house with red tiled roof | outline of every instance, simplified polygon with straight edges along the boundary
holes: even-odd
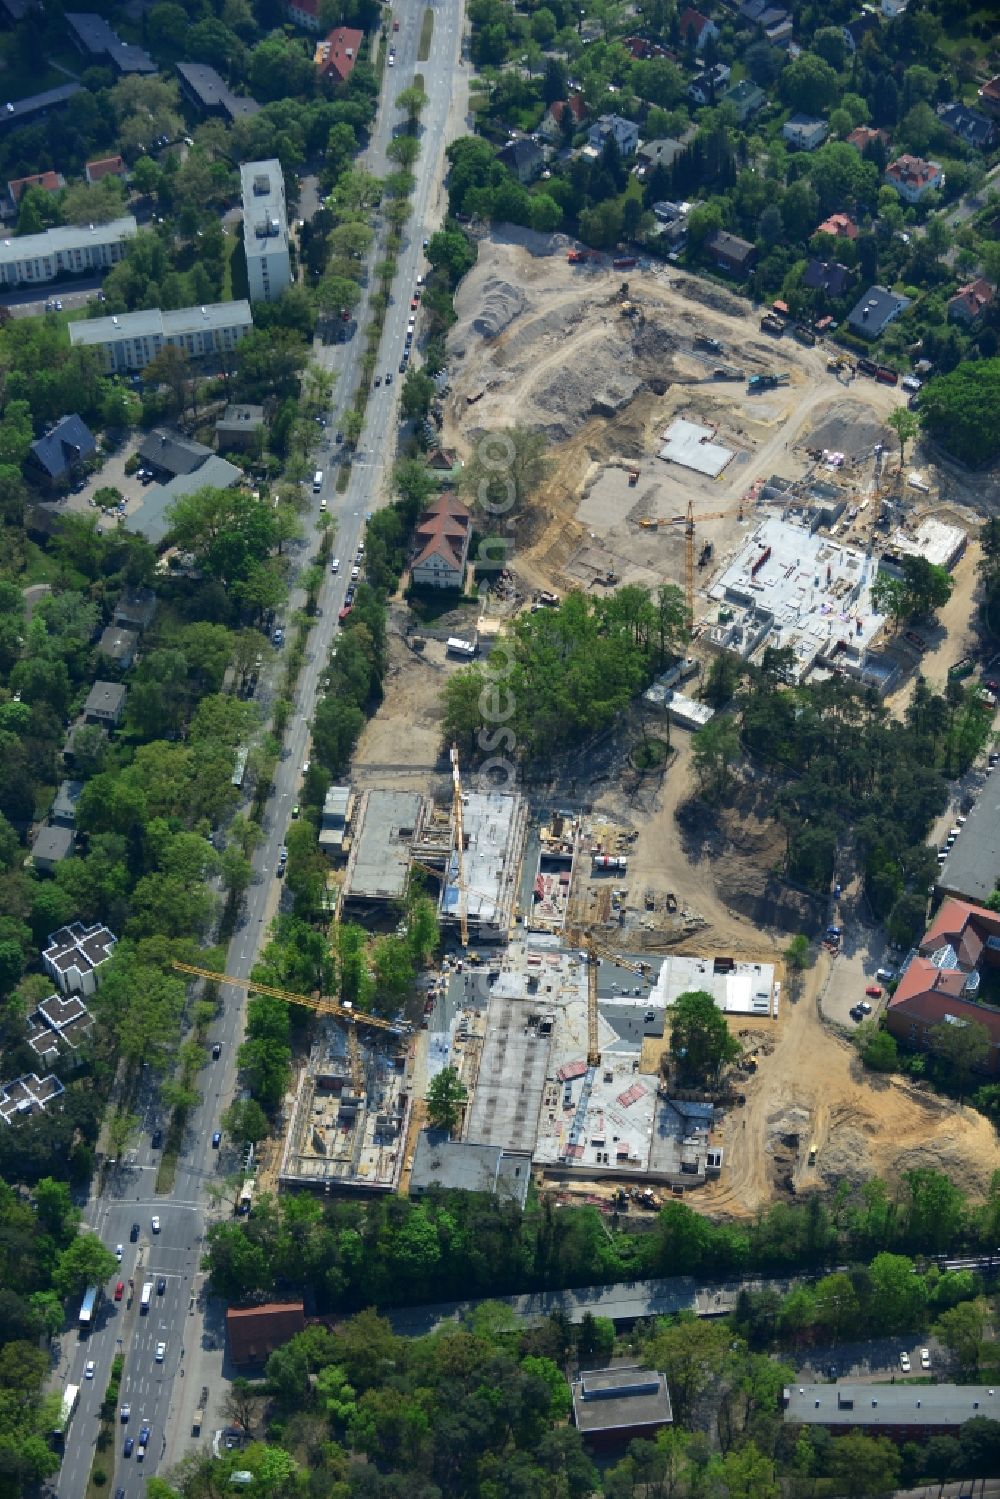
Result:
[[[1000,118],[1000,75],[996,75],[978,90],[979,104],[990,114]]]
[[[587,111],[582,95],[574,93],[566,100],[555,101],[548,109],[539,128],[541,134],[549,141],[558,140],[562,135],[565,114],[569,110],[574,122],[573,126],[574,132],[586,117]]]
[[[114,155],[108,157],[92,161],[85,164],[85,175],[87,182],[92,185],[106,177],[113,175],[123,179],[126,174],[125,161],[121,155]]]
[[[44,172],[9,181],[7,187],[9,197],[12,205],[16,208],[23,193],[30,187],[36,187],[48,192],[56,192],[62,190],[66,185],[65,178],[59,173],[53,170],[48,170]]]
[[[864,125],[854,128],[845,138],[846,142],[854,147],[859,153],[863,153],[867,146],[877,141],[888,147],[891,137],[887,130],[874,128]]]
[[[305,1328],[304,1305],[299,1301],[287,1303],[269,1303],[248,1308],[228,1308],[226,1312],[226,1328],[229,1357],[233,1364],[239,1366],[262,1366],[272,1352],[282,1347]]]
[[[945,900],[915,953],[906,966],[888,1006],[886,1017],[887,1030],[906,1046],[924,1051],[933,1045],[935,1026],[981,1024],[990,1036],[990,1052],[984,1071],[1000,1072],[1000,1009],[981,1000],[983,977],[987,970],[1000,969],[1000,914],[958,899]]]
[[[440,588],[459,589],[463,586],[472,531],[472,514],[451,491],[445,491],[426,509],[415,528],[415,548],[410,572],[414,584]]]
[[[883,178],[884,182],[895,189],[904,200],[911,203],[919,203],[928,192],[941,186],[944,180],[942,168],[936,163],[905,153],[887,166]]]
[[[957,320],[969,324],[977,320],[992,303],[996,294],[995,288],[982,276],[962,287],[958,291],[948,302],[948,315],[950,320]]]
[[[817,227],[816,234],[827,234],[852,240],[857,239],[859,232],[857,224],[847,215],[843,213],[835,213],[830,216]]]
[[[679,19],[679,32],[682,43],[686,45],[692,40],[697,51],[702,51],[710,37],[718,37],[719,33],[715,23],[696,10],[689,7],[683,11]]]
[[[325,41],[317,43],[314,56],[315,65],[320,76],[336,85],[346,83],[354,68],[364,35],[361,30],[341,26],[330,32]]]
[[[629,35],[622,40],[622,44],[634,60],[648,60],[654,58],[670,58],[674,55],[666,48],[640,35]]]

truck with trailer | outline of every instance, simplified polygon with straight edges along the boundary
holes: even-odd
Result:
[[[79,1385],[73,1384],[67,1384],[63,1393],[60,1410],[51,1435],[53,1444],[57,1449],[61,1450],[65,1443],[66,1434],[71,1420],[79,1401],[80,1391]]]
[[[748,392],[753,393],[766,391],[786,386],[790,383],[790,374],[784,373],[765,373],[751,375],[748,381]]]

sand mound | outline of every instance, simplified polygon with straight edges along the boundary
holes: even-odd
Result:
[[[483,287],[481,309],[472,321],[472,330],[484,338],[497,338],[526,307],[526,299],[520,290],[501,278],[491,278]]]

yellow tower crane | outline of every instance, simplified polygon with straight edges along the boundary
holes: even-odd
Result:
[[[588,991],[587,1022],[588,1026],[587,1063],[588,1069],[600,1066],[598,972],[600,962],[603,958],[615,965],[648,977],[651,965],[626,959],[599,943],[590,930],[571,930],[565,932],[565,940],[568,945],[581,948],[584,952],[587,965]]]
[[[704,522],[734,517],[741,523],[745,517],[744,503],[742,499],[735,509],[695,516],[692,501],[688,502],[686,515],[674,517],[671,524],[684,524],[685,553],[684,558],[684,572],[685,598],[689,621],[689,629],[694,623],[695,530],[695,520]]]

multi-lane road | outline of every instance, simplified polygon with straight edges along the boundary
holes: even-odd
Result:
[[[211,1138],[237,1087],[236,1053],[243,1034],[243,995],[226,988],[222,1008],[209,1034],[205,1064],[198,1081],[202,1101],[192,1114],[171,1196],[155,1196],[158,1153],[151,1148],[152,1129],[164,1122],[153,1087],[140,1100],[143,1128],[140,1146],[88,1203],[84,1219],[110,1249],[123,1244],[122,1280],[134,1282],[130,1303],[113,1301],[114,1277],[87,1339],[66,1335],[58,1370],[60,1382],[81,1385],[81,1402],[70,1424],[62,1467],[53,1485],[61,1499],[81,1499],[93,1461],[99,1409],[117,1351],[125,1357],[120,1400],[132,1406],[128,1425],[117,1424],[114,1452],[108,1453],[109,1491],[136,1497],[150,1474],[168,1467],[197,1443],[190,1430],[202,1387],[209,1386],[210,1402],[201,1440],[224,1422],[224,1346],[219,1308],[206,1304],[200,1260],[209,1223],[232,1208],[212,1200],[238,1162],[239,1144],[226,1139],[214,1150]],[[280,899],[281,883],[274,873],[309,750],[309,727],[367,513],[390,499],[385,482],[397,452],[398,365],[404,345],[412,290],[425,264],[422,242],[442,216],[443,147],[465,129],[465,67],[461,57],[463,0],[432,0],[435,22],[431,61],[417,61],[422,7],[400,12],[400,31],[391,34],[396,61],[385,70],[382,102],[362,164],[376,176],[391,170],[386,148],[404,118],[394,100],[420,72],[429,101],[423,116],[412,213],[386,320],[378,367],[383,382],[370,395],[365,427],[347,490],[335,492],[339,451],[333,437],[350,402],[361,365],[360,335],[352,343],[317,349],[317,357],[337,375],[324,448],[315,463],[325,471],[321,493],[314,498],[307,552],[314,550],[321,499],[338,525],[334,550],[342,561],[338,575],[327,572],[285,743],[264,820],[265,836],[254,857],[254,879],[228,953],[228,973],[246,978]],[[143,1423],[150,1426],[150,1442],[142,1465],[122,1454],[126,1436],[138,1438]],[[166,1280],[145,1315],[139,1310],[142,1285]],[[156,1344],[167,1344],[162,1364],[155,1359]],[[83,1377],[89,1359],[96,1365],[92,1380]],[[222,1055],[213,1062],[210,1048],[218,1042]],[[139,1225],[138,1241],[129,1239],[133,1223]],[[387,389],[383,375],[391,370],[395,379]],[[367,321],[362,305],[356,325]],[[302,601],[293,593],[290,610]]]

